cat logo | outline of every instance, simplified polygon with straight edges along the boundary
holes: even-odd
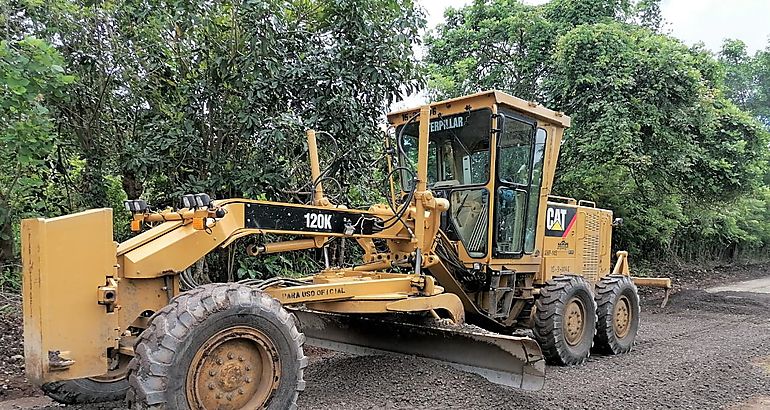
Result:
[[[545,220],[546,228],[546,236],[561,237],[565,239],[571,230],[576,220],[576,209],[571,207],[549,206],[546,211],[546,216]]]
[[[552,208],[548,207],[546,215],[546,225],[548,230],[563,231],[564,227],[567,210],[562,208]]]

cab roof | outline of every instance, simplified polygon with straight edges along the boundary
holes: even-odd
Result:
[[[437,102],[430,103],[431,108],[450,105],[467,102],[474,100],[482,100],[491,98],[495,103],[505,105],[536,118],[537,120],[545,121],[564,128],[568,128],[571,123],[570,117],[561,112],[551,110],[535,102],[528,101],[497,90],[490,90],[468,95]],[[413,114],[419,112],[419,107],[395,111],[387,114],[388,121],[391,123],[398,123],[403,116]]]

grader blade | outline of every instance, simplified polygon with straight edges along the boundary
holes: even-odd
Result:
[[[372,354],[391,353],[411,355],[448,364],[465,371],[481,375],[491,382],[520,389],[536,391],[543,387],[545,378],[545,362],[538,344],[530,338],[501,335],[482,331],[472,331],[414,324],[349,315],[343,315],[303,310],[295,310],[295,314],[299,320],[301,330],[305,335],[307,344],[324,348],[358,354]]]

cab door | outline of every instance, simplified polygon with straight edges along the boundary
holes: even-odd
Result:
[[[525,253],[531,253],[534,249],[539,190],[541,182],[543,152],[545,141],[545,131],[537,132],[537,124],[533,119],[502,109],[498,120],[501,124],[497,142],[495,180],[495,207],[493,245],[493,256],[499,258],[516,258]]]

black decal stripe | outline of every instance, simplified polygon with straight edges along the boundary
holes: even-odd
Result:
[[[354,226],[354,234],[365,235],[371,235],[378,231],[374,225],[376,220],[380,226],[382,222],[380,218],[368,213],[353,213],[342,210],[311,208],[313,207],[293,207],[260,203],[246,203],[244,217],[244,226],[249,229],[257,229],[283,231],[344,234],[346,226]],[[311,218],[310,222],[317,222],[308,228],[308,220],[305,216],[306,214],[317,215]]]

